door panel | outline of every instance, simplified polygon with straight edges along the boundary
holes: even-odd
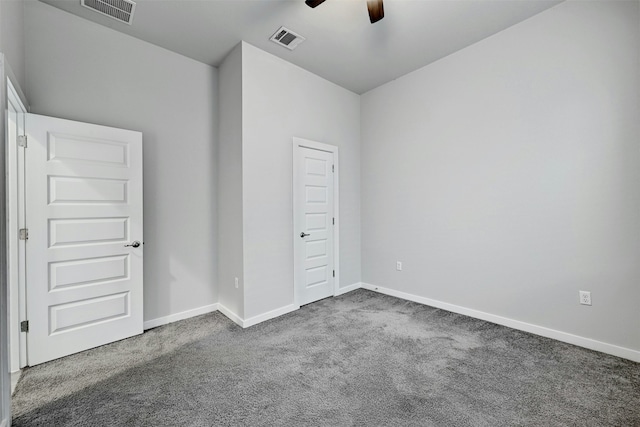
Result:
[[[106,179],[82,177],[80,178],[64,176],[49,176],[49,204],[62,204],[69,203],[73,204],[106,203],[126,203],[128,194],[127,184],[127,180]]]
[[[142,333],[143,246],[136,248],[125,246],[134,240],[142,241],[142,134],[135,132],[29,114],[27,118],[28,148],[26,155],[26,214],[29,237],[27,244],[27,312],[29,321],[28,346],[28,364],[33,365]]]
[[[49,310],[50,324],[50,328],[49,332],[51,335],[85,327],[103,321],[129,316],[129,291],[106,296],[89,298],[84,300],[72,302],[51,306]]]
[[[49,139],[48,144],[48,155],[49,160],[72,160],[86,162],[93,162],[124,166],[128,166],[128,145],[110,141],[91,140],[87,138],[83,139],[78,139],[69,135],[52,134]]]
[[[108,218],[88,219],[84,218],[72,219],[51,219],[49,225],[49,247],[58,247],[66,245],[89,244],[93,243],[97,244],[104,243],[119,242],[126,243],[129,234],[128,229],[129,218],[123,217],[118,218]]]
[[[298,147],[296,162],[296,191],[297,197],[294,215],[299,219],[295,222],[300,229],[295,229],[296,255],[296,280],[298,303],[302,305],[333,295],[334,291],[334,232],[333,228],[334,206],[334,190],[333,153],[304,147]]]
[[[65,288],[92,285],[96,285],[117,280],[130,279],[128,266],[129,262],[129,255],[119,255],[117,256],[105,257],[58,262],[53,262],[49,264],[50,268],[49,275],[50,275],[49,290],[54,291],[64,290]]]

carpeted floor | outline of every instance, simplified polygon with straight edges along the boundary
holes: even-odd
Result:
[[[460,315],[363,290],[308,305],[295,312],[244,330],[217,312],[157,328],[142,335],[25,370],[13,398],[14,426],[473,426],[640,426],[640,364],[613,357]]]

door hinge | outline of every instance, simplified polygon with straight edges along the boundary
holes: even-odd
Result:
[[[333,270],[333,277],[335,277],[335,270]]]
[[[20,326],[20,331],[23,332],[29,332],[29,321],[27,320],[23,321],[21,321]]]
[[[17,138],[17,142],[19,147],[22,147],[27,148],[27,136],[25,135],[19,135]]]
[[[332,165],[332,172],[335,172],[335,165]]]
[[[335,217],[333,217],[332,220],[332,224],[335,225]]]
[[[29,232],[28,229],[24,228],[19,230],[19,240],[28,240],[29,236]]]

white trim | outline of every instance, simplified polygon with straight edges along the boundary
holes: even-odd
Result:
[[[0,427],[6,427],[8,426],[7,422],[8,423],[6,419],[5,419],[0,423]]]
[[[227,308],[220,304],[219,305],[218,310],[232,321],[242,328],[247,328],[263,322],[286,314],[297,310],[301,307],[296,304],[292,304],[276,309],[267,312],[250,318],[245,320]]]
[[[216,304],[212,304],[181,312],[165,316],[150,320],[144,322],[143,326],[144,330],[146,330],[167,324],[181,320],[187,319],[196,316],[216,311],[219,309],[219,303],[214,303]]]
[[[627,348],[560,331],[488,313],[452,304],[407,293],[366,283],[362,283],[362,288],[384,294],[457,313],[508,327],[564,342],[589,349],[631,360],[636,362],[640,362],[640,351]]]
[[[21,375],[22,371],[20,370],[11,373],[11,394],[13,395],[14,392]]]
[[[247,328],[263,322],[286,314],[297,310],[301,307],[296,304],[291,304],[253,317],[252,317],[243,321],[242,328]]]
[[[318,142],[302,138],[297,137],[293,137],[294,146],[299,146],[327,152],[334,153],[338,153],[338,147],[328,144]]]
[[[357,282],[357,283],[352,284],[338,289],[334,296],[338,296],[353,291],[362,287],[362,283],[361,282]]]
[[[20,331],[20,322],[27,320],[26,309],[26,269],[25,265],[26,255],[26,248],[25,241],[20,241],[18,237],[18,229],[26,227],[25,220],[25,191],[24,174],[25,148],[18,147],[16,139],[18,135],[26,135],[25,122],[25,115],[27,111],[20,90],[8,78],[7,90],[8,114],[15,114],[15,134],[9,135],[5,152],[7,156],[6,162],[7,190],[6,208],[7,222],[7,277],[10,297],[9,301],[10,353],[10,370],[14,371],[27,366],[27,334]]]
[[[293,214],[294,263],[294,303],[299,304],[298,291],[298,286],[299,280],[297,270],[296,253],[297,232],[299,225],[295,209],[299,198],[297,184],[297,151],[298,147],[303,147],[333,153],[334,157],[334,170],[333,175],[334,179],[333,188],[335,224],[333,228],[333,239],[334,243],[333,258],[333,263],[335,272],[334,283],[334,296],[340,291],[340,266],[339,262],[340,258],[340,211],[339,202],[340,198],[339,161],[339,148],[336,146],[309,140],[297,137],[293,137],[293,173],[292,180],[293,190],[292,194],[293,206],[292,208]]]
[[[238,325],[244,327],[243,325],[245,321],[236,314],[221,304],[218,304],[218,310],[228,318]]]
[[[10,65],[5,61],[4,66],[5,76],[11,85],[11,89],[15,92],[15,94],[19,100],[20,104],[24,107],[23,109],[25,113],[28,113],[30,108],[28,104],[27,99],[13,71]]]
[[[7,268],[7,240],[5,228],[0,228],[0,239],[6,247],[0,249],[0,270],[3,274],[0,277],[0,425],[5,426],[10,423],[11,417],[11,411],[9,363],[9,353],[10,341],[8,324],[10,307],[8,299],[9,285],[6,274]],[[8,108],[7,97],[6,71],[9,67],[6,63],[4,54],[0,52],[0,110],[4,116],[0,121],[0,137],[3,142],[4,151],[6,154],[6,140],[7,132],[5,115]],[[5,217],[6,207],[4,204],[0,210],[1,227],[6,227]],[[6,186],[6,179],[3,172],[0,178],[0,185]],[[6,157],[2,159],[6,163]]]

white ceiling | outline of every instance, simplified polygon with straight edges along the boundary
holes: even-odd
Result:
[[[359,94],[363,93],[496,33],[561,2],[561,0],[384,0],[385,18],[376,24],[369,24],[365,0],[328,0],[315,9],[308,8],[302,0],[138,0],[134,20],[131,26],[110,19],[81,6],[79,0],[40,0],[66,11],[210,65],[218,66],[235,45],[242,40],[282,58]],[[269,37],[282,25],[307,38],[294,52],[268,41]]]

